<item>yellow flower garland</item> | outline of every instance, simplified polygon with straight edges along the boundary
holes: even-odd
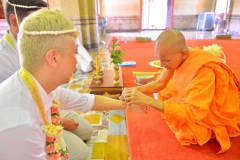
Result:
[[[56,126],[51,123],[50,123],[46,125],[41,126],[43,127],[42,128],[44,131],[46,135],[56,137],[58,133],[58,131],[62,129],[64,127],[57,125],[59,126]]]
[[[41,117],[43,122],[43,124],[41,127],[45,133],[46,135],[46,150],[50,160],[58,160],[62,158],[60,157],[63,157],[67,159],[69,156],[68,150],[65,144],[64,140],[62,136],[62,131],[63,127],[61,126],[62,122],[59,114],[59,110],[58,108],[60,105],[59,101],[55,100],[53,101],[53,105],[51,108],[51,113],[52,123],[49,123],[48,119],[47,118],[44,106],[40,94],[39,96],[39,91],[33,79],[31,74],[28,71],[23,68],[21,68],[20,73],[20,77],[21,77],[31,93],[34,100],[38,108]]]

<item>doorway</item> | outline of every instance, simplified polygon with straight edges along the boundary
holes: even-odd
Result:
[[[167,27],[168,7],[167,2],[168,4],[168,0],[143,0],[142,7],[142,30],[159,30],[166,29]]]
[[[216,2],[215,11],[215,15],[213,24],[214,26],[214,33],[218,34],[219,33],[228,33],[229,28],[230,16],[231,12],[231,8],[232,0],[217,0]]]

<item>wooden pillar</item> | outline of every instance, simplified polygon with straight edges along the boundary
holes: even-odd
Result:
[[[98,28],[97,9],[97,5],[96,0],[79,0],[79,9],[80,19],[81,39],[83,46],[88,50],[93,49],[97,49],[99,45],[99,35]]]
[[[0,0],[0,19],[4,19],[5,18],[3,9],[2,0]]]
[[[97,4],[96,0],[88,0],[88,7],[89,23],[90,38],[91,42],[91,48],[98,48],[99,40],[99,36],[98,23],[97,8]]]

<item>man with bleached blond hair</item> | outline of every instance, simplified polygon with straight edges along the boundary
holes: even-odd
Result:
[[[19,26],[25,17],[38,10],[42,8],[47,8],[48,4],[42,0],[8,0],[4,3],[3,3],[6,19],[9,25],[9,29],[1,39],[0,42],[0,83],[1,83],[12,75],[20,69],[19,57],[19,53],[17,49],[17,35],[19,31]],[[63,132],[63,137],[69,147],[68,147],[72,154],[71,155],[70,160],[72,157],[76,157],[79,159],[87,157],[89,153],[89,147],[83,142],[90,138],[93,132],[93,128],[90,123],[86,121],[83,117],[79,116],[75,111],[60,110],[60,115],[63,119],[62,120],[64,129]],[[85,63],[80,63],[84,66],[87,67]],[[82,152],[81,154],[79,153],[80,149]]]
[[[20,26],[20,31],[18,35],[19,40],[18,47],[20,54],[20,59],[21,69],[12,76],[0,84],[0,140],[4,146],[0,151],[0,159],[7,159],[11,160],[20,159],[24,160],[31,159],[38,160],[66,158],[67,160],[70,154],[62,136],[62,131],[61,120],[58,108],[70,110],[79,110],[82,112],[86,112],[90,110],[107,110],[114,109],[116,110],[129,108],[134,110],[142,108],[135,105],[128,106],[125,102],[101,96],[90,94],[82,94],[58,86],[69,82],[71,76],[76,70],[76,65],[77,61],[75,56],[77,52],[76,40],[78,32],[74,27],[72,22],[59,11],[40,10],[33,13],[23,20]]]

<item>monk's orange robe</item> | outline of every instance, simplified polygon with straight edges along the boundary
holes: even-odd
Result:
[[[212,138],[216,138],[221,147],[220,153],[227,151],[230,147],[230,137],[235,137],[240,135],[240,81],[233,71],[217,57],[210,53],[197,48],[196,48],[191,51],[189,56],[186,60],[174,73],[171,84],[168,84],[167,88],[159,92],[159,96],[164,102],[164,117],[167,123],[179,142],[183,145],[197,144],[202,145],[209,141]]]

